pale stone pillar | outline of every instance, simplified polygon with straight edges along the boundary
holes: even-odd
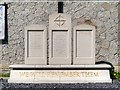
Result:
[[[55,13],[57,14],[53,14],[49,16],[49,40],[50,38],[49,45],[49,64],[71,64],[71,16],[67,14],[59,13]]]

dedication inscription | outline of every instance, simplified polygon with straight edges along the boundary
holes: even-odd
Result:
[[[28,32],[29,39],[28,37],[29,42],[28,40],[29,45],[28,43],[29,46],[28,49],[28,57],[43,57],[43,31],[39,31],[35,30],[34,31],[30,30]]]
[[[53,70],[55,71],[47,71],[41,72],[43,71],[39,72],[19,72],[21,78],[24,77],[22,78],[27,77],[25,78],[30,77],[28,78],[33,77],[99,77],[99,72],[95,71],[85,71],[87,72],[83,71],[79,72],[80,71],[68,71],[70,72],[66,71],[57,71]]]
[[[77,34],[76,37],[77,43],[76,41],[77,45],[76,49],[77,51],[77,57],[91,57],[92,55],[92,48],[89,47],[93,46],[92,43],[92,33],[89,31],[81,30],[83,31],[77,30]]]
[[[68,43],[67,42],[68,36],[67,31],[61,31],[57,30],[59,31],[53,31],[53,45],[52,43],[53,47],[52,45],[53,49],[53,52],[52,50],[53,54],[53,57],[67,57],[68,53],[67,55],[68,51],[68,48],[67,50]]]

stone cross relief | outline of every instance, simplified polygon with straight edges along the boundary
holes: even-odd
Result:
[[[59,27],[63,25],[64,24],[66,20],[60,15],[53,21],[59,26]]]

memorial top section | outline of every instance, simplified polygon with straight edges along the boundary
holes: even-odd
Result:
[[[67,30],[69,29],[67,28],[71,28],[71,16],[67,14],[63,13],[65,14],[61,13],[55,13],[49,16],[49,27],[52,28],[59,29],[59,28],[63,29],[63,28]]]

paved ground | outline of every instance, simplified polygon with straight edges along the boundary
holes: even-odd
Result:
[[[0,90],[120,90],[120,81],[116,80],[114,80],[112,84],[104,83],[91,83],[83,84],[85,83],[79,84],[25,84],[21,83],[17,84],[9,83],[8,84],[7,79],[0,79]]]

